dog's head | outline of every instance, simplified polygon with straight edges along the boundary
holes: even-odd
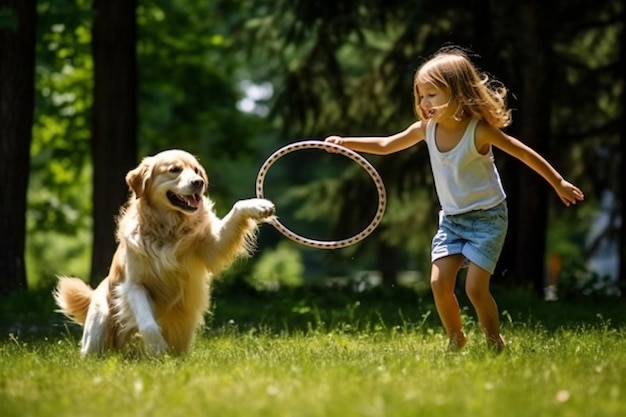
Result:
[[[201,207],[208,184],[208,178],[205,170],[194,156],[182,150],[167,150],[152,156],[144,158],[138,166],[127,174],[126,181],[136,198],[146,198],[154,205],[173,209],[186,214],[191,214],[195,212]]]

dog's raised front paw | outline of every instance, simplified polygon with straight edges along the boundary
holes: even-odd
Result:
[[[251,198],[252,199],[241,200],[235,203],[234,209],[239,213],[247,217],[257,220],[263,220],[275,215],[275,205],[270,201],[265,199]]]

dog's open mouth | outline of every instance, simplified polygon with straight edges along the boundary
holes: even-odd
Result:
[[[202,196],[197,193],[190,195],[182,195],[178,194],[168,191],[167,196],[171,204],[182,209],[182,210],[192,212],[197,210],[200,205],[202,200]]]

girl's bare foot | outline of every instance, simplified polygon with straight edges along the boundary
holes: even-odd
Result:
[[[448,349],[449,352],[457,352],[463,349],[467,342],[466,336],[462,331],[461,333],[451,336],[449,340]]]
[[[497,353],[498,353],[502,352],[505,348],[506,346],[506,342],[501,334],[496,334],[498,335],[488,335],[487,338],[487,344],[488,348]]]

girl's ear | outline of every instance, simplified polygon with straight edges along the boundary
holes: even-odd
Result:
[[[142,161],[136,168],[128,172],[126,176],[126,182],[136,198],[140,198],[149,186],[151,180],[152,162],[152,157],[145,157]]]

